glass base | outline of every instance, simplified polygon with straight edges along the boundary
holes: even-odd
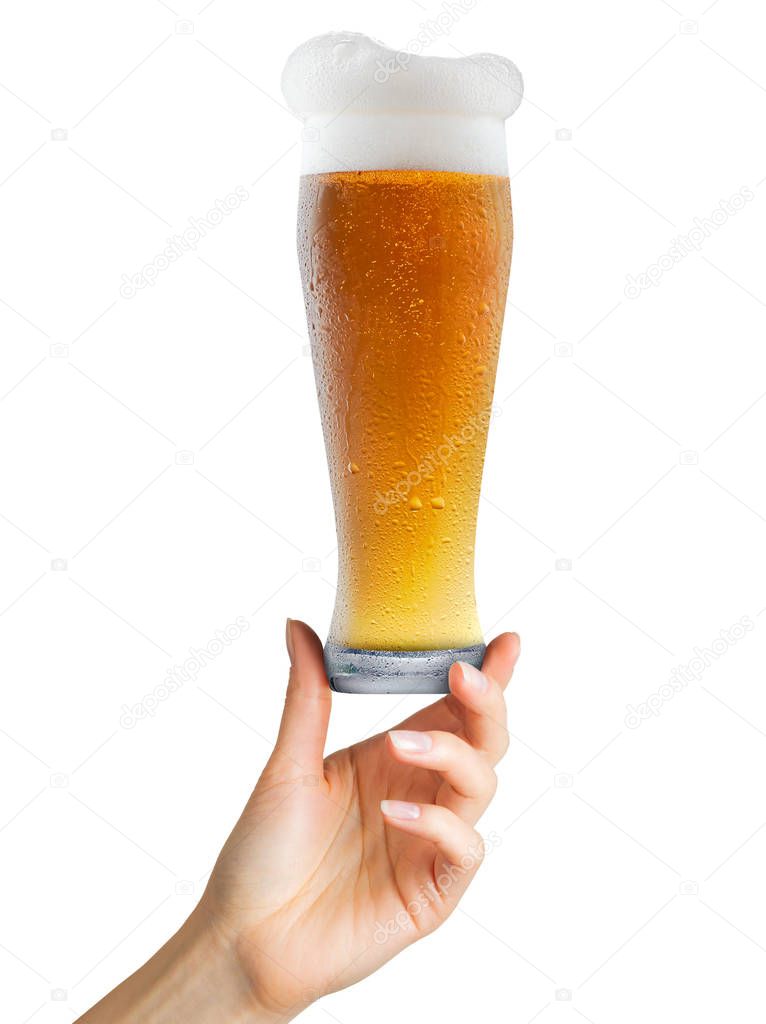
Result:
[[[484,644],[456,649],[438,650],[380,651],[349,648],[327,641],[324,650],[325,665],[332,689],[337,692],[361,694],[388,693],[411,694],[444,694],[449,692],[448,675],[451,665],[459,660],[480,668],[486,648]]]

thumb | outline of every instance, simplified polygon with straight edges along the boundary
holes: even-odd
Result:
[[[322,774],[324,750],[331,707],[331,692],[325,670],[321,642],[315,632],[302,621],[288,619],[286,625],[286,643],[291,663],[285,704],[272,762],[281,774]]]

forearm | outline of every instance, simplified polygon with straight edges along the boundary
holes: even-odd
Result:
[[[263,1024],[278,1020],[284,1022],[290,1018],[266,1014],[258,1005],[257,999],[232,954],[198,908],[180,930],[143,966],[86,1013],[76,1024],[177,1024],[180,1020],[187,1024]]]

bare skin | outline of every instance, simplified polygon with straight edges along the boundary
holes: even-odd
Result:
[[[450,693],[387,732],[323,757],[332,700],[318,638],[306,624],[288,619],[287,643],[291,664],[284,714],[274,751],[220,855],[202,900],[183,927],[151,960],[80,1019],[80,1024],[146,1024],[289,1021],[321,996],[364,978],[408,945],[437,928],[454,909],[480,865],[485,847],[475,825],[496,791],[495,766],[508,748],[504,691],[520,653],[518,635],[502,634],[489,645],[481,672],[457,662],[450,671]]]

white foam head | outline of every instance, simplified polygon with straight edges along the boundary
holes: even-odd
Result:
[[[517,109],[523,94],[522,76],[511,60],[487,53],[459,58],[428,57],[394,51],[359,33],[331,33],[308,40],[290,55],[282,75],[282,90],[289,106],[304,121],[303,170],[305,174],[346,170],[421,169],[507,175],[504,121]]]

